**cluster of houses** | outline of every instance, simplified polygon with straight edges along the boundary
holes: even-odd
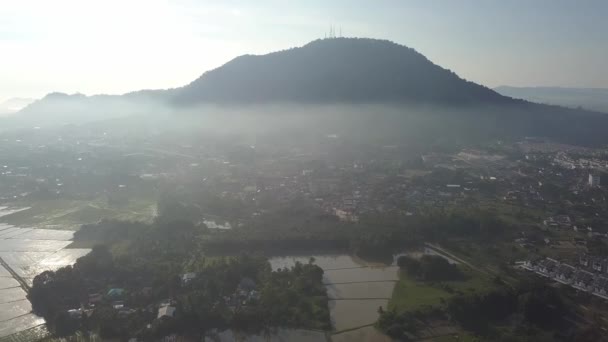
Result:
[[[224,297],[223,300],[232,311],[235,311],[243,307],[254,304],[259,300],[260,296],[257,286],[254,280],[248,277],[243,277],[238,284],[236,289],[233,294]],[[195,273],[186,273],[181,276],[182,286],[188,286],[199,276]],[[158,318],[161,319],[161,312],[165,312],[163,309],[164,306],[170,306],[169,312],[173,313],[175,312],[174,303],[168,303],[165,305],[161,302]],[[171,315],[165,315],[163,316],[173,317],[172,313]]]
[[[232,311],[236,311],[243,307],[256,303],[260,299],[260,294],[257,290],[255,281],[247,277],[243,277],[239,283],[236,290],[232,295],[224,297],[224,301]]]
[[[563,263],[551,258],[547,258],[536,261],[527,260],[520,264],[522,268],[536,273],[542,276],[553,279],[558,282],[592,294],[608,300],[608,262],[605,258],[597,269],[593,265],[594,261],[589,262],[588,256],[581,256],[578,267]],[[585,269],[590,265],[590,269],[600,273],[595,273]]]
[[[559,229],[570,229],[572,226],[572,221],[569,215],[557,215],[556,216],[552,216],[543,221],[543,225],[548,228]]]

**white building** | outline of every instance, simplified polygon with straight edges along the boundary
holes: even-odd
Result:
[[[159,308],[157,318],[160,319],[164,317],[173,318],[174,314],[175,314],[176,308],[173,306],[168,305],[164,305]]]
[[[597,174],[595,174],[589,173],[588,181],[588,185],[592,187],[595,187],[600,186],[600,176]]]

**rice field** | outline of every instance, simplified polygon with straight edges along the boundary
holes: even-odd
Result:
[[[331,339],[347,341],[354,336],[365,336],[376,341],[386,341],[385,336],[371,327],[377,320],[379,315],[378,310],[380,306],[386,309],[396,283],[399,279],[398,274],[398,267],[393,265],[389,266],[372,263],[347,255],[314,255],[314,263],[324,269],[324,277],[323,281],[326,287],[329,300],[330,317],[334,334]],[[271,258],[270,262],[273,269],[291,267],[297,262],[306,263],[310,260],[311,256],[289,256]]]
[[[90,249],[66,249],[73,237],[74,231],[14,227],[8,224],[0,224],[0,258],[4,264],[0,266],[0,341],[35,341],[48,335],[43,319],[33,314],[30,302],[26,298],[27,294],[21,283],[13,277],[13,272],[19,278],[31,286],[34,277],[46,270],[55,270],[61,267],[74,264],[78,258],[87,254]],[[0,218],[28,212],[29,210],[19,210],[0,207]]]
[[[156,199],[136,198],[130,199],[126,205],[120,206],[109,205],[107,199],[101,198],[91,200],[68,200],[64,199],[42,200],[13,204],[20,209],[0,207],[0,229],[3,224],[13,227],[61,230],[76,230],[83,224],[92,224],[104,219],[113,219],[133,221],[151,222],[156,215]]]
[[[334,330],[338,332],[374,324],[377,320],[379,316],[378,309],[381,306],[386,309],[389,299],[358,299],[356,300],[330,300],[329,305],[331,321]]]
[[[395,283],[394,281],[380,281],[376,282],[347,283],[343,284],[326,284],[328,299],[359,299],[363,298],[372,299],[385,299],[391,297]]]

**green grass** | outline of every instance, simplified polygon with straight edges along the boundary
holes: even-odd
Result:
[[[113,219],[150,222],[154,218],[156,206],[155,200],[151,199],[130,199],[125,205],[119,206],[110,206],[105,198],[101,197],[93,200],[72,200],[60,199],[23,202],[12,204],[16,207],[30,207],[30,209],[18,212],[1,218],[0,222],[25,227],[74,230],[84,224],[96,223],[102,219]]]
[[[389,310],[395,310],[399,312],[414,310],[426,305],[435,305],[439,304],[441,298],[447,299],[450,295],[449,293],[442,289],[430,286],[424,283],[418,282],[411,278],[405,273],[401,272],[400,279],[395,286],[392,296],[388,306]]]
[[[468,268],[461,267],[462,272],[466,275],[467,279],[463,281],[449,281],[444,283],[449,285],[456,290],[459,290],[463,292],[468,291],[487,291],[491,289],[495,286],[492,281],[492,277],[472,270]]]
[[[388,306],[389,310],[396,310],[397,312],[412,311],[427,306],[439,305],[442,299],[447,300],[458,292],[466,292],[473,291],[482,292],[491,289],[494,285],[488,276],[461,266],[462,271],[466,274],[467,279],[463,281],[449,281],[438,283],[421,282],[412,278],[404,272],[400,272],[400,278],[395,287]],[[446,285],[454,289],[451,293],[447,291],[441,286]]]

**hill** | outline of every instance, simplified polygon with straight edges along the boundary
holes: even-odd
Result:
[[[236,103],[293,102],[300,103],[412,103],[453,104],[508,103],[513,101],[483,86],[463,80],[454,73],[438,66],[413,49],[383,40],[348,38],[333,38],[314,41],[304,46],[259,56],[249,55],[238,57],[214,70],[207,72],[191,83],[176,90],[175,102],[182,104],[188,104],[205,102]]]
[[[12,98],[0,103],[0,117],[4,115],[9,115],[17,112],[31,103],[36,100],[28,98]]]
[[[168,102],[167,95],[171,92],[167,90],[154,91],[150,90],[143,90],[122,95],[98,95],[88,96],[81,94],[67,94],[58,92],[50,93],[41,99],[33,101],[19,111],[14,115],[4,118],[0,127],[0,131],[35,126],[47,127],[52,126],[74,124],[82,124],[123,117],[136,114],[148,114],[166,111],[164,104]]]
[[[521,87],[501,86],[493,89],[502,95],[539,103],[563,106],[573,108],[583,108],[608,113],[608,89],[598,88],[576,88],[554,87]]]
[[[18,121],[39,125],[62,123],[83,123],[134,114],[150,117],[158,113],[175,112],[201,113],[199,105],[214,104],[237,106],[255,113],[252,109],[259,105],[286,105],[282,112],[298,113],[298,120],[305,118],[313,126],[334,130],[339,129],[352,136],[365,135],[373,128],[378,138],[392,135],[399,138],[408,135],[412,141],[453,140],[480,141],[530,136],[547,137],[561,142],[590,145],[608,145],[608,136],[604,133],[608,123],[608,116],[602,113],[538,104],[502,95],[484,86],[462,79],[453,72],[436,65],[415,50],[384,40],[349,38],[332,38],[314,41],[301,47],[258,56],[248,55],[238,57],[218,68],[207,72],[189,84],[179,88],[164,90],[143,90],[118,96],[102,95],[95,96],[51,94],[23,109]],[[309,105],[342,105],[340,110],[327,111],[311,109]],[[279,127],[280,118],[265,116],[263,127]],[[376,106],[371,108],[362,104]]]

